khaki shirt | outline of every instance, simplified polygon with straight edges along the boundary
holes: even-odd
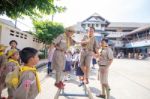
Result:
[[[100,53],[100,56],[98,64],[101,65],[106,65],[106,67],[109,63],[110,59],[113,59],[113,52],[111,48],[107,47],[103,49],[102,49]]]
[[[86,40],[89,40],[89,42],[87,44],[84,44],[82,46],[83,49],[87,49],[91,51],[94,51],[95,53],[96,49],[98,49],[98,44],[96,40],[95,37],[91,37],[91,38],[88,37],[87,35],[85,36],[84,37],[82,41],[86,41]],[[89,39],[90,39],[90,40]]]
[[[75,42],[70,38],[66,37],[67,36],[63,33],[64,34],[60,34],[56,39],[54,39],[53,43],[61,50],[66,51],[68,48],[69,47],[72,45],[74,45]],[[70,46],[68,46],[68,41],[69,43]]]
[[[64,34],[60,34],[56,39],[54,39],[53,43],[60,49],[64,51],[68,50],[67,49],[67,43],[66,38]]]
[[[35,74],[31,71],[27,71],[23,72],[22,76],[21,74],[20,82],[19,86],[14,93],[14,99],[35,99],[38,94],[38,88],[37,87]]]

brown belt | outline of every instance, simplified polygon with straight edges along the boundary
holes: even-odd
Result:
[[[90,49],[85,49],[83,48],[84,51],[93,51]]]
[[[99,65],[103,67],[103,66],[107,66],[105,65]]]
[[[66,52],[64,50],[60,49],[56,49],[57,51]]]

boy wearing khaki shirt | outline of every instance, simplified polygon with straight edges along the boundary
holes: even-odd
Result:
[[[18,85],[19,85],[15,91],[14,94],[14,99],[35,99],[38,94],[39,93],[41,89],[40,88],[40,84],[37,73],[35,66],[39,61],[38,52],[37,50],[33,48],[27,47],[28,48],[24,48],[20,53],[20,57],[22,61],[24,64],[25,65],[20,68],[21,73],[20,80]]]
[[[94,27],[90,27],[88,31],[88,35],[84,37],[82,41],[81,42],[82,48],[80,58],[80,66],[84,74],[84,81],[87,85],[89,83],[88,79],[89,75],[90,64],[92,59],[92,55],[94,55],[98,53],[97,48],[98,50],[98,45],[94,36],[94,31],[95,31]]]
[[[99,67],[99,75],[101,83],[102,93],[102,94],[97,95],[97,97],[106,98],[104,99],[109,99],[109,92],[110,90],[108,82],[108,74],[109,68],[113,60],[113,52],[109,46],[108,45],[108,39],[103,39],[101,42],[101,47],[102,47],[99,53],[100,56],[99,57],[98,63]]]

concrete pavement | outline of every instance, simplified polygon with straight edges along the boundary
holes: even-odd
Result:
[[[119,59],[115,59],[113,62],[112,66],[110,68],[109,77],[109,81],[111,89],[111,98],[109,99],[150,99],[150,61],[138,60]],[[54,75],[50,76],[47,76],[46,71],[46,66],[39,69],[39,71],[40,81],[41,79],[42,92],[35,98],[38,99],[54,99],[54,97],[57,91],[57,89],[54,85],[55,80],[55,76]],[[83,88],[84,87],[78,87],[79,81],[78,83],[78,78],[74,75],[72,75],[71,80],[64,83],[66,84],[65,92],[71,94],[76,94],[85,95]],[[100,83],[97,79],[97,75],[98,67],[97,65],[96,69],[91,69],[90,78],[90,82],[88,86],[89,86],[94,99],[99,99],[101,98],[97,98],[95,95],[100,93]],[[60,96],[59,99],[88,99],[87,97],[83,96],[84,97],[74,96]]]
[[[150,99],[150,61],[136,60],[119,59],[115,59],[111,67],[110,68],[109,79],[111,90],[111,98],[109,99]],[[54,99],[54,97],[57,91],[57,88],[53,85],[55,80],[54,79],[54,74],[52,77],[46,76],[46,69],[44,72],[43,69],[40,73],[41,78],[43,78],[42,83],[42,93],[38,95],[39,96],[35,99]],[[90,84],[89,84],[91,92],[94,97],[94,99],[98,99],[95,95],[100,93],[100,84],[98,80],[97,79],[97,75],[98,67],[95,68],[97,69],[91,69],[90,80]],[[72,76],[72,80],[67,82],[66,83],[66,87],[65,91],[66,93],[75,94],[73,93],[79,94],[83,94],[84,96],[84,92],[82,87],[78,87],[78,78],[74,76]],[[63,97],[65,96],[60,96],[59,99],[89,99],[86,97],[77,97],[69,96]]]

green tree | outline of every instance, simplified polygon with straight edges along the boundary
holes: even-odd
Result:
[[[58,36],[59,34],[64,33],[64,29],[63,25],[59,24],[61,23],[52,22],[47,20],[45,21],[33,21],[33,22],[36,32],[35,34],[37,38],[43,42],[43,43],[48,44],[52,43],[52,40]]]
[[[43,14],[53,14],[57,12],[64,12],[66,8],[61,6],[58,6],[54,4],[54,0],[1,0],[0,3],[0,14],[3,15],[1,14],[6,14],[7,16],[13,18],[11,19],[15,19],[21,17],[23,15],[30,16],[32,18],[42,17]]]
[[[47,53],[46,49],[46,45],[52,43],[53,39],[57,37],[59,34],[64,33],[64,29],[63,25],[62,25],[59,23],[54,22],[46,20],[47,21],[37,21],[33,20],[33,23],[36,31],[35,34],[36,37],[45,44],[45,49],[42,51],[44,51],[44,55],[46,59],[46,51]]]

